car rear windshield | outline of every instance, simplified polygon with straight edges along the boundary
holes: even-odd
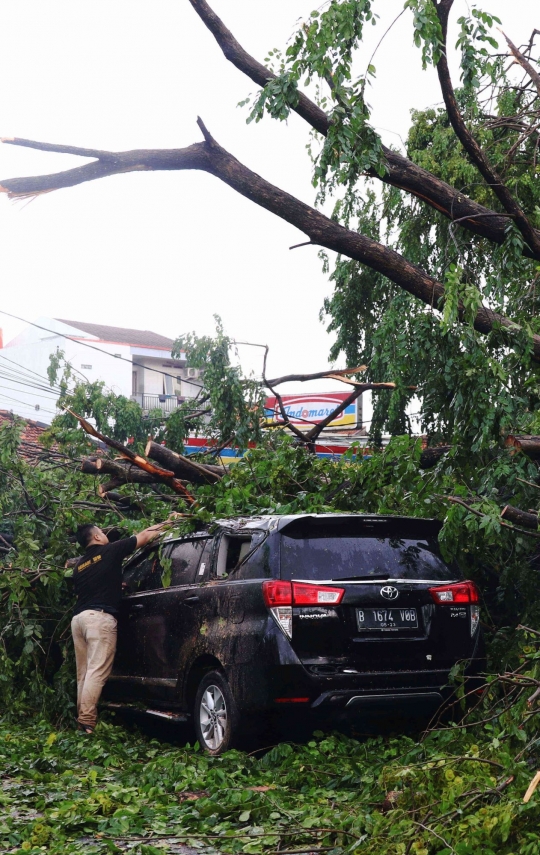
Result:
[[[417,581],[444,582],[457,579],[460,575],[456,568],[448,566],[437,553],[436,541],[390,537],[377,538],[368,536],[318,536],[312,533],[308,536],[289,536],[283,533],[281,544],[281,578],[286,579],[303,579],[316,581],[331,580],[384,579],[405,579]]]

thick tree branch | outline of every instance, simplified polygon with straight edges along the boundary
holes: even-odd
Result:
[[[492,211],[468,198],[465,194],[418,166],[402,155],[383,146],[386,163],[386,174],[381,178],[374,170],[370,175],[400,189],[418,198],[467,230],[496,244],[502,244],[506,238],[507,216]],[[263,87],[276,76],[246,52],[205,0],[188,0],[215,38],[225,57],[243,73],[257,84]],[[331,121],[327,114],[304,94],[299,92],[298,103],[292,109],[323,136],[327,136]],[[524,253],[540,260],[540,253],[526,248]],[[537,239],[540,245],[540,231],[536,230]]]
[[[441,26],[444,47],[437,65],[440,86],[450,123],[463,148],[486,182],[490,187],[507,213],[511,216],[535,258],[540,257],[540,236],[537,230],[533,228],[527,217],[496,171],[489,162],[484,152],[468,129],[459,109],[452,84],[446,55],[447,43],[448,17],[453,4],[453,0],[442,0],[438,4],[433,0]]]
[[[135,452],[122,445],[119,441],[107,437],[96,430],[87,420],[68,409],[67,412],[77,419],[83,430],[88,434],[94,437],[110,447],[115,449],[126,459],[145,472],[155,477],[155,481],[159,481],[169,487],[176,493],[182,495],[184,499],[192,505],[195,503],[195,499],[178,479],[174,477],[173,473],[156,466],[145,459]]]
[[[308,374],[291,374],[287,375],[267,381],[272,386],[276,386],[286,382],[290,382],[294,381],[303,382],[319,379],[331,378],[343,380],[343,377],[365,371],[368,367],[362,364],[362,366],[340,370],[330,370]]]
[[[196,484],[213,484],[220,481],[225,471],[222,467],[211,465],[203,465],[191,460],[184,456],[175,452],[163,445],[157,443],[150,439],[147,444],[145,450],[145,456],[156,461],[169,469],[178,477]]]
[[[528,435],[515,435],[509,434],[505,441],[505,445],[510,448],[522,452],[531,459],[536,460],[540,460],[540,436]]]
[[[133,170],[144,171],[197,169],[210,173],[250,200],[283,219],[306,234],[313,243],[358,261],[378,272],[432,308],[441,309],[444,303],[445,291],[443,284],[393,250],[364,235],[348,229],[268,182],[245,166],[216,142],[199,118],[198,123],[205,138],[205,142],[195,144],[184,149],[158,150],[144,150],[111,154],[103,165],[106,172],[99,172],[101,161],[68,171],[46,176],[8,179],[0,181],[0,189],[12,196],[26,196],[78,184],[112,174]],[[510,335],[521,330],[516,323],[482,305],[474,318],[474,329],[485,334],[489,333],[497,326]],[[531,338],[532,357],[540,362],[540,336],[534,334]],[[25,145],[40,149],[45,144],[24,140]],[[465,310],[461,307],[459,313],[460,320],[465,321]],[[122,446],[118,450],[127,457],[127,449]],[[18,144],[18,139],[11,139],[10,144]]]
[[[527,512],[510,505],[506,505],[501,512],[501,518],[510,521],[511,523],[535,530],[538,530],[539,521],[537,513]]]
[[[514,44],[505,33],[501,29],[501,32],[504,37],[511,52],[516,60],[523,68],[527,73],[534,84],[540,97],[540,75],[533,66]]]

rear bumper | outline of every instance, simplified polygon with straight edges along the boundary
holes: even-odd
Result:
[[[390,708],[401,711],[413,708],[438,708],[445,700],[442,691],[421,691],[397,692],[390,691],[377,693],[362,693],[349,690],[338,692],[326,692],[322,694],[311,704],[311,708],[326,712],[333,710],[348,710],[352,711],[359,710],[382,710]]]

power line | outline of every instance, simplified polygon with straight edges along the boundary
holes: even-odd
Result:
[[[49,380],[45,376],[38,373],[27,367],[22,365],[22,364],[8,358],[3,353],[0,354],[0,358],[18,367],[23,369],[25,373],[29,374],[33,374],[42,380]],[[50,384],[50,380],[49,383],[52,389],[55,384]],[[57,386],[58,389],[61,388]]]
[[[9,391],[16,391],[14,392],[20,391],[16,388],[11,387],[13,386],[1,386],[0,384],[0,389],[6,389]],[[33,398],[37,397],[42,398],[46,398],[46,396],[44,395],[37,394],[33,391],[32,396]],[[55,403],[48,398],[47,399],[49,403]],[[24,390],[19,390],[23,391],[24,394]],[[22,384],[20,385],[24,385],[26,384]]]
[[[12,401],[23,405],[26,407],[31,408],[32,405],[27,402],[22,401],[3,394],[0,397],[0,401],[1,399]],[[45,412],[56,416],[56,412],[40,407],[40,412]]]

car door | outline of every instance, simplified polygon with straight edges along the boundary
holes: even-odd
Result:
[[[147,699],[175,699],[179,665],[179,652],[186,637],[193,633],[196,620],[197,593],[192,591],[197,574],[206,539],[199,537],[172,543],[162,549],[163,561],[156,547],[127,568],[124,575],[126,593],[123,598],[118,630],[119,644],[113,677],[127,684],[130,696]]]
[[[170,585],[164,588],[159,598],[163,605],[159,608],[165,620],[165,643],[163,647],[163,677],[169,680],[170,695],[178,699],[177,684],[189,662],[193,651],[199,638],[203,617],[205,596],[204,585],[209,569],[209,551],[211,539],[207,537],[194,537],[175,542],[171,547],[167,559],[170,563]]]
[[[159,623],[159,618],[156,614],[150,615],[148,609],[149,604],[148,597],[152,592],[160,589],[162,585],[162,567],[157,547],[153,547],[128,564],[123,573],[123,585],[124,591],[118,615],[118,634],[117,649],[111,682],[124,684],[125,697],[140,697],[143,692],[145,678],[149,676],[147,667],[148,655],[147,646],[149,635],[152,643],[163,634]]]

